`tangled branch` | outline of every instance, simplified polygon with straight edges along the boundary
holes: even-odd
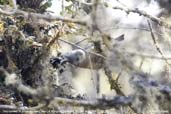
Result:
[[[16,5],[13,6],[15,6],[14,9],[12,8],[10,7],[8,7],[8,9],[13,9],[13,10],[11,12],[5,11],[7,10],[3,10],[1,9],[6,9],[6,7],[4,5],[0,5],[0,13],[6,15],[12,15],[16,16],[18,15],[22,15],[26,18],[34,17],[38,19],[43,19],[49,21],[58,21],[69,22],[76,23],[82,25],[87,25],[87,22],[83,20],[79,19],[73,19],[60,16],[55,16],[44,14],[36,13],[28,12],[18,9],[17,9]],[[16,2],[17,1],[13,0],[14,2],[14,4],[16,4]]]
[[[119,6],[110,7],[113,9],[116,10],[121,10],[127,13],[127,14],[132,13],[136,13],[140,15],[141,16],[147,17],[148,18],[152,21],[155,22],[161,26],[164,26],[166,28],[171,29],[171,24],[168,23],[155,16],[151,15],[144,11],[137,8],[134,9],[121,7]],[[80,2],[83,4],[89,6],[93,6],[93,3],[88,3]],[[109,7],[109,5],[107,3],[103,3],[103,5],[106,5],[104,6]]]

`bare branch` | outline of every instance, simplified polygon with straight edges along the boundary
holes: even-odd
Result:
[[[81,25],[85,25],[83,26],[87,25],[87,22],[83,20],[79,19],[73,19],[60,16],[54,16],[45,14],[47,15],[44,14],[36,13],[27,12],[19,9],[15,9],[15,12],[10,13],[6,11],[2,10],[0,12],[1,14],[8,15],[24,15],[25,18],[34,17],[36,17],[38,19],[43,19],[49,21],[54,21],[58,20],[59,22],[59,20],[65,22],[69,22],[76,23]],[[0,4],[0,8],[3,9],[6,7],[2,5],[1,6]],[[10,6],[9,8],[11,9]]]
[[[52,44],[56,43],[54,42],[58,40],[61,35],[61,31],[59,30],[56,34],[54,38],[51,39],[53,40],[49,40],[51,41],[47,44],[46,48],[47,46],[47,49],[51,48],[49,47],[52,46]]]
[[[115,7],[110,7],[117,10],[121,10],[127,13],[127,14],[132,13],[136,13],[140,15],[141,16],[143,16],[149,18],[150,20],[155,22],[161,26],[164,26],[166,28],[171,29],[171,24],[168,23],[159,19],[160,18],[151,15],[144,11],[137,8],[136,9],[126,8],[118,6],[113,6]],[[93,3],[82,3],[89,6],[93,6]],[[106,3],[102,3],[106,6],[108,7],[110,6]]]
[[[120,52],[128,54],[132,56],[138,56],[151,59],[157,59],[164,60],[164,58],[157,56],[145,54],[134,52],[127,51],[119,50]],[[171,57],[165,57],[165,59],[171,60]]]
[[[114,98],[109,100],[105,99],[89,100],[82,100],[70,99],[58,97],[55,97],[53,101],[51,102],[57,102],[59,104],[65,104],[75,106],[80,106],[78,107],[82,106],[86,107],[90,109],[108,109],[115,108],[120,105],[124,106],[124,105],[126,106],[130,104],[131,103],[131,99],[127,101],[129,102],[126,101],[126,103],[123,102],[123,105],[122,103],[120,104],[121,103],[117,102],[117,100],[119,101],[120,100],[116,98],[118,97],[112,97]],[[120,96],[121,97],[127,98],[128,97]]]
[[[131,13],[136,13],[140,15],[141,16],[142,16],[146,17],[155,22],[161,26],[163,26],[167,28],[171,29],[171,25],[170,24],[165,22],[166,21],[163,21],[156,17],[149,14],[144,11],[140,10],[136,8],[136,9],[125,8],[117,6],[111,8],[116,9],[124,11],[129,14],[129,13],[133,12]]]
[[[85,38],[75,43],[77,45],[81,43],[86,40],[88,40],[88,38]]]
[[[159,47],[156,40],[155,36],[153,32],[152,26],[149,20],[147,21],[149,26],[149,27],[152,39],[153,42],[156,48],[156,49],[160,54],[165,61],[167,65],[171,67],[171,65],[165,57],[163,53]]]
[[[144,31],[149,32],[151,31],[147,28],[134,27],[120,26],[116,26],[114,27],[109,28],[103,30],[105,31],[115,29],[122,29],[135,30]],[[161,36],[165,35],[162,33],[156,32],[158,31],[153,30],[153,33],[157,34]]]

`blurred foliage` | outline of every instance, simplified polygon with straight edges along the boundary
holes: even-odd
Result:
[[[41,87],[46,84],[50,84],[48,90],[54,90],[50,93],[42,93],[45,91],[40,91],[40,96],[46,96],[36,100],[32,96],[22,93],[15,89],[6,87],[4,83],[5,79],[4,73],[0,73],[0,93],[3,93],[0,96],[0,104],[10,104],[9,102],[16,104],[21,101],[24,105],[29,107],[33,106],[37,106],[41,100],[49,105],[49,100],[52,100],[54,96],[76,100],[87,100],[86,95],[82,95],[78,94],[77,96],[73,97],[71,91],[72,87],[68,83],[64,83],[58,86],[55,79],[58,75],[62,76],[64,75],[71,76],[65,72],[68,70],[70,73],[76,74],[75,70],[78,66],[71,65],[69,62],[66,62],[66,58],[61,55],[65,55],[63,51],[59,54],[59,46],[55,48],[54,44],[58,44],[59,38],[63,39],[65,38],[75,42],[75,44],[67,43],[72,45],[70,50],[78,49],[73,45],[77,45],[83,47],[87,52],[91,51],[100,54],[105,55],[105,61],[99,57],[92,59],[93,65],[97,66],[96,63],[103,63],[98,66],[103,69],[106,76],[108,76],[111,89],[114,89],[117,95],[109,99],[104,96],[104,98],[97,100],[101,103],[107,104],[112,106],[113,105],[119,108],[121,106],[131,106],[138,110],[138,112],[141,112],[148,108],[148,103],[156,103],[159,107],[163,109],[167,109],[171,112],[171,108],[169,103],[170,99],[171,88],[171,84],[161,80],[156,80],[150,75],[146,73],[136,70],[128,73],[129,77],[129,84],[133,87],[134,91],[130,96],[124,95],[122,85],[119,84],[119,77],[115,80],[113,80],[113,70],[116,66],[120,69],[128,62],[126,60],[130,61],[134,57],[131,56],[131,59],[127,56],[125,61],[121,61],[123,65],[117,64],[120,60],[120,53],[117,53],[107,50],[104,44],[106,43],[102,38],[95,33],[89,35],[90,29],[85,27],[80,26],[73,23],[56,21],[57,22],[50,22],[44,25],[39,25],[33,22],[39,20],[29,21],[22,16],[0,16],[0,67],[4,68],[9,72],[17,74],[23,84],[33,88]],[[47,8],[52,7],[52,0],[17,0],[17,5],[18,3],[20,9],[30,12],[46,13]],[[77,0],[65,0],[72,3],[67,6],[65,6],[64,11],[65,14],[70,17],[80,17],[86,15],[90,13],[93,7],[82,4]],[[161,7],[165,8],[165,10],[170,11],[170,0],[157,0]],[[9,0],[0,0],[0,4],[5,5],[7,4],[12,5]],[[50,59],[52,56],[52,52],[51,48],[57,52],[57,56]],[[89,39],[84,43],[79,41],[83,38]],[[111,37],[104,36],[111,44]],[[110,62],[107,57],[111,54],[115,55],[108,57],[112,57]],[[53,40],[52,44],[47,49],[47,45]],[[41,38],[38,38],[36,32],[40,33]],[[117,40],[124,40],[123,35],[121,35],[121,39]],[[130,66],[134,66],[132,62],[130,62]],[[111,45],[110,48],[111,49],[115,46]],[[89,60],[85,62],[89,65]],[[113,62],[118,61],[114,65]],[[14,100],[10,101],[11,100],[14,96]],[[59,32],[61,34],[58,36],[57,36]],[[62,47],[66,48],[63,44]],[[90,0],[86,1],[90,3]],[[48,96],[45,94],[51,94]],[[65,104],[62,101],[61,104]],[[67,68],[70,67],[69,71]],[[117,68],[117,72],[119,71]],[[72,58],[72,52],[71,55]]]
[[[45,12],[47,8],[49,8],[52,4],[52,0],[45,0],[47,1],[43,0],[17,0],[17,3],[20,7],[21,8],[25,10],[28,10],[29,12],[29,10],[38,12],[43,13]]]
[[[48,0],[48,1],[44,3],[44,4],[39,7],[41,11],[42,12],[43,12],[48,8],[52,6],[52,0]]]
[[[7,0],[0,0],[0,4],[4,5],[5,4],[9,4],[9,1]]]

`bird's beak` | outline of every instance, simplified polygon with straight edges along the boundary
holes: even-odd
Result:
[[[115,38],[116,41],[123,41],[124,39],[124,34],[121,35]]]

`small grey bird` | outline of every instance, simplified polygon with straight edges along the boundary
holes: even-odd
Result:
[[[73,50],[69,52],[64,54],[60,54],[56,57],[55,58],[51,58],[50,62],[54,68],[58,68],[62,65],[63,65],[68,62],[69,63],[74,65],[78,67],[84,68],[88,68],[99,69],[103,67],[105,63],[104,62],[104,58],[98,56],[94,54],[90,54],[81,49],[77,49]],[[116,46],[117,46],[118,42],[123,41],[124,39],[124,34],[121,35],[115,38],[112,38],[108,35],[104,35],[103,38],[103,42],[106,46],[107,48],[111,50]],[[103,53],[103,50],[101,50],[101,44],[98,42],[95,43],[94,46],[94,47],[91,51],[98,53]]]
[[[58,54],[58,56],[50,59],[50,62],[54,68],[59,68],[61,64],[62,65],[65,65],[67,62],[74,65],[79,66],[82,62],[83,64],[83,60],[84,62],[86,58],[86,54],[83,50],[79,49],[76,49],[74,50],[64,54]]]
[[[95,55],[90,55],[90,57],[89,56],[86,52],[80,49],[76,49],[72,51],[65,54],[61,54],[57,57],[53,58],[50,59],[50,62],[54,68],[60,68],[61,64],[63,66],[67,63],[73,64],[74,65],[78,67],[85,68],[89,68],[98,69],[102,67],[103,62],[103,58],[101,58]],[[92,64],[90,64],[90,58],[91,60]]]
[[[87,59],[86,55],[87,56],[85,52],[84,51],[80,49],[75,49],[77,50],[74,50],[68,53],[64,54],[64,57],[66,57],[69,63],[73,64],[77,66],[80,65],[84,60],[85,62],[86,57]]]

